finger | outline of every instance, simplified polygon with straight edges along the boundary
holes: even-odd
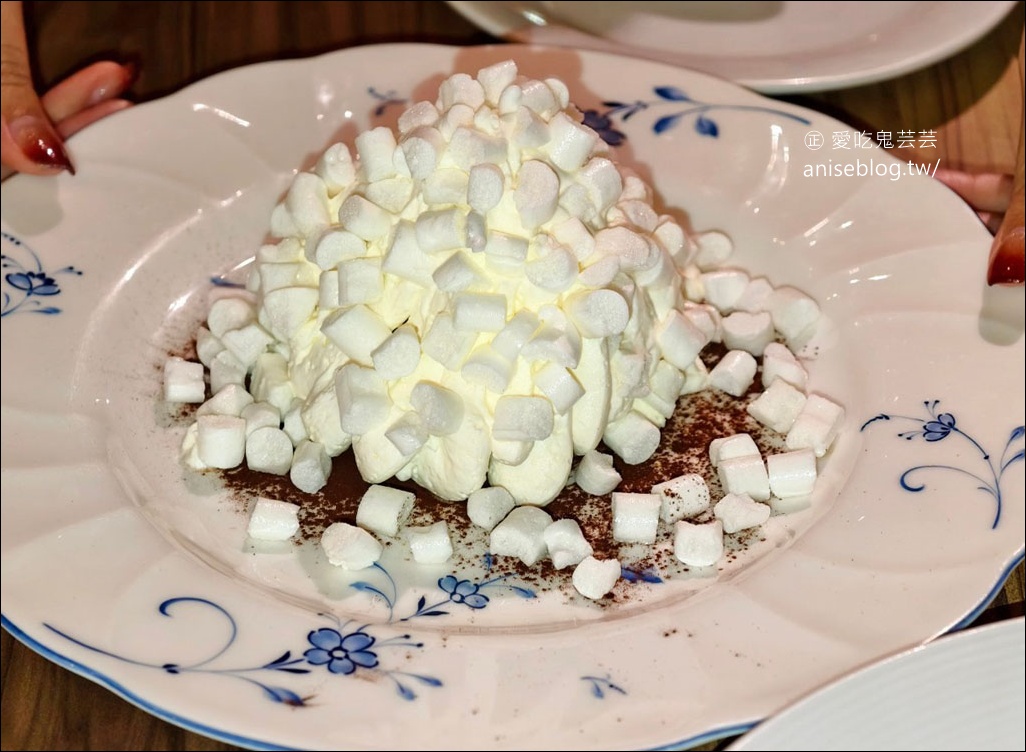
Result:
[[[59,123],[91,107],[121,96],[134,82],[138,67],[132,63],[124,65],[109,61],[103,61],[91,65],[71,75],[46,92],[41,99],[43,107],[54,123]]]
[[[1026,122],[1022,122],[1020,132],[1015,180],[1011,199],[1008,209],[996,234],[992,245],[988,263],[987,280],[989,285],[1022,285],[1026,280]],[[1020,48],[1020,65],[1022,65],[1023,52]]]
[[[21,2],[5,0],[0,5],[0,72],[0,121],[0,161],[12,170],[36,174],[54,174],[64,170],[75,173],[61,139],[46,114],[32,86],[22,14]]]
[[[982,211],[1003,213],[1008,208],[1014,179],[1011,175],[994,173],[971,174],[952,170],[938,169],[935,176],[953,190],[977,211]]]
[[[57,123],[57,128],[62,137],[67,138],[89,125],[109,115],[132,106],[132,102],[122,99],[112,99],[100,103],[70,116]]]
[[[1002,214],[987,212],[978,212],[978,216],[993,236],[998,232],[1004,217]]]

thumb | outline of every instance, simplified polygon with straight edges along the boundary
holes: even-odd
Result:
[[[22,13],[22,2],[3,0],[0,5],[0,33],[2,40],[0,47],[0,81],[2,125],[0,129],[0,155],[4,167],[21,172],[43,175],[53,174],[66,170],[74,175],[74,170],[61,138],[46,114],[33,86]]]

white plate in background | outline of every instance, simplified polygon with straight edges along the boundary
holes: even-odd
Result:
[[[762,92],[775,94],[817,91],[855,86],[901,75],[951,56],[986,34],[1013,9],[1015,1],[962,3],[956,2],[798,2],[794,1],[708,2],[569,2],[558,0],[531,2],[486,2],[450,0],[449,5],[488,33],[511,40],[620,53],[674,64],[724,77]]]
[[[892,749],[921,750],[1022,750],[1026,741],[1026,627],[1023,616],[945,636],[933,642],[890,657],[825,686],[760,725],[730,745],[727,750],[869,750]]]

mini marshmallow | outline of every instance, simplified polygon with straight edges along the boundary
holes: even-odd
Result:
[[[563,366],[549,362],[534,374],[534,384],[545,396],[551,402],[556,413],[563,415],[584,395],[584,389],[572,374]]]
[[[758,421],[777,433],[786,434],[791,428],[806,403],[806,396],[782,379],[775,379],[769,387],[746,407],[747,412]]]
[[[724,533],[731,534],[747,528],[756,527],[764,523],[769,517],[771,511],[769,506],[755,501],[748,495],[744,493],[729,493],[713,506],[714,515],[722,522]]]
[[[682,370],[690,366],[709,340],[707,336],[688,318],[678,310],[672,309],[656,327],[656,339],[662,351],[663,358],[673,365]]]
[[[391,329],[380,316],[367,306],[359,304],[347,309],[340,309],[326,317],[321,325],[321,332],[340,350],[354,361],[366,366],[372,365],[371,353],[381,345],[392,333]]]
[[[843,408],[830,400],[817,394],[810,394],[805,404],[787,435],[785,442],[787,448],[792,450],[809,448],[813,450],[817,457],[822,457],[830,447],[837,435],[845,417]]]
[[[201,363],[209,369],[215,356],[226,349],[220,339],[205,327],[201,326],[197,331],[195,344],[197,355]]]
[[[612,535],[614,540],[622,542],[641,543],[654,543],[660,515],[661,497],[656,494],[614,492],[612,494]]]
[[[421,101],[412,105],[399,115],[397,124],[400,134],[404,135],[422,126],[432,126],[439,120],[439,111],[433,103],[428,101]]]
[[[623,198],[607,213],[607,219],[610,223],[624,223],[629,224],[646,233],[653,233],[659,221],[659,217],[649,203],[642,199],[627,199]],[[614,212],[619,213],[614,222]]]
[[[354,182],[356,177],[356,170],[348,147],[343,143],[335,143],[327,149],[319,159],[315,168],[316,172],[323,180],[329,196],[334,196]]]
[[[522,309],[514,315],[496,335],[491,342],[491,347],[499,354],[512,362],[518,357],[523,346],[531,337],[541,324],[537,315],[528,309]]]
[[[576,256],[569,250],[556,241],[535,244],[538,248],[536,256],[526,264],[524,271],[526,277],[533,285],[550,292],[561,292],[566,290],[576,281],[578,274],[578,265]]]
[[[705,300],[717,308],[721,313],[726,314],[731,312],[750,282],[749,276],[746,272],[736,269],[723,269],[702,273],[701,278]]]
[[[761,355],[768,344],[773,341],[775,334],[772,319],[767,312],[751,313],[740,311],[735,311],[722,319],[722,341],[729,350],[743,350],[755,356]]]
[[[705,290],[702,272],[694,265],[686,265],[681,271],[682,280],[686,299],[695,303],[700,303],[705,300]]]
[[[400,525],[406,521],[412,511],[416,496],[411,492],[376,484],[370,486],[361,498],[356,515],[356,524],[360,527],[386,537],[393,537],[397,535]]]
[[[458,430],[464,418],[464,405],[462,397],[456,392],[430,381],[419,381],[413,388],[410,398],[410,402],[428,433],[438,436],[450,435]]]
[[[339,292],[339,277],[337,269],[331,269],[321,272],[318,282],[318,305],[321,310],[331,310],[338,306]]]
[[[300,525],[298,517],[299,506],[292,503],[258,496],[252,504],[247,530],[248,536],[253,539],[268,541],[285,541],[292,537],[299,529]]]
[[[724,529],[722,521],[718,519],[708,523],[697,524],[682,520],[676,522],[674,530],[674,556],[689,567],[704,567],[716,565],[723,555],[724,549],[723,537]]]
[[[415,329],[411,325],[405,324],[396,329],[376,348],[371,353],[371,358],[375,369],[384,380],[396,380],[413,373],[420,361],[421,353],[421,345]]]
[[[509,384],[512,376],[513,368],[509,360],[498,354],[490,345],[483,345],[473,351],[463,364],[460,373],[467,382],[479,385],[491,392],[500,394],[505,391]]]
[[[751,435],[744,433],[740,433],[730,436],[713,439],[709,447],[710,464],[716,469],[722,460],[744,457],[761,456],[760,451]]]
[[[241,410],[240,415],[246,422],[247,439],[251,433],[259,428],[267,427],[280,428],[280,412],[278,408],[268,402],[252,402]]]
[[[211,304],[207,316],[207,329],[217,337],[223,336],[225,332],[241,328],[253,322],[256,317],[255,309],[249,301],[239,297],[230,296],[220,298]]]
[[[247,435],[245,452],[247,466],[251,471],[264,472],[276,475],[285,475],[291,469],[293,458],[293,443],[290,437],[282,430],[276,427],[262,427],[254,430]]]
[[[504,89],[515,81],[518,73],[516,64],[511,60],[506,60],[478,70],[477,79],[481,85],[486,101],[491,105],[496,106]]]
[[[620,172],[614,163],[603,157],[595,157],[587,162],[577,175],[577,180],[586,190],[590,201],[596,212],[603,213],[621,196],[623,185]]]
[[[367,182],[372,183],[382,179],[390,177],[395,174],[393,159],[393,153],[397,145],[394,134],[390,128],[381,126],[360,133],[355,140],[355,144],[361,169]]]
[[[274,341],[274,337],[263,327],[256,323],[251,323],[239,329],[231,330],[224,333],[221,338],[227,349],[238,359],[240,363],[248,369],[252,367],[259,355],[264,352]]]
[[[551,231],[554,238],[561,243],[571,249],[578,260],[582,261],[589,258],[595,252],[595,240],[591,232],[580,219],[572,216],[555,225]]]
[[[381,297],[383,289],[383,283],[381,263],[380,259],[361,258],[342,261],[338,266],[338,289],[339,293],[338,306],[349,306],[377,301]]]
[[[527,257],[529,245],[527,239],[517,236],[496,232],[489,232],[484,247],[484,252],[489,263],[498,264],[505,268],[512,268],[522,265]]]
[[[476,211],[470,211],[467,216],[467,246],[474,253],[479,253],[485,250],[487,242],[487,222],[484,216],[480,213]]]
[[[401,148],[410,171],[411,177],[417,180],[422,180],[430,175],[435,169],[446,147],[446,143],[444,138],[437,128],[429,126],[421,126],[403,136]]]
[[[467,513],[472,523],[490,532],[515,506],[515,502],[512,496],[506,489],[499,486],[492,486],[479,489],[471,493],[467,499]]]
[[[632,410],[620,418],[608,424],[603,435],[603,440],[612,450],[628,464],[639,464],[646,461],[656,452],[660,439],[660,432],[658,427],[637,412]]]
[[[318,304],[320,295],[319,291],[316,287],[293,286],[279,288],[265,293],[260,316],[260,323],[272,332],[280,341],[289,341],[303,324],[310,318]],[[229,337],[232,333],[226,333],[224,337]]]
[[[770,490],[768,476],[765,464],[761,456],[746,456],[727,459],[721,459],[717,468],[720,481],[725,491],[730,494],[745,494],[758,501],[766,501],[770,495]]]
[[[685,248],[685,235],[679,224],[670,217],[663,216],[654,230],[653,235],[675,262],[679,261]]]
[[[424,181],[422,185],[422,195],[427,205],[437,205],[460,204],[465,203],[468,195],[468,173],[458,168],[440,168],[431,173]]]
[[[495,439],[502,441],[534,441],[546,439],[552,432],[554,424],[553,404],[543,397],[515,395],[504,395],[497,400],[494,411],[492,434]]]
[[[261,354],[257,359],[253,367],[250,383],[250,392],[256,401],[268,402],[276,408],[280,414],[288,410],[296,396],[294,387],[289,377],[287,360],[282,354],[269,352]]]
[[[455,207],[446,209],[424,212],[417,217],[414,227],[418,245],[423,253],[436,253],[444,251],[451,251],[465,246],[466,238],[466,211]]]
[[[469,353],[476,339],[476,333],[456,330],[451,313],[444,311],[436,316],[420,344],[423,352],[450,370],[458,370]]]
[[[577,485],[587,493],[601,496],[609,493],[615,489],[622,479],[620,473],[614,469],[612,456],[595,450],[588,450],[581,458],[576,468],[574,479]]]
[[[595,131],[588,127],[574,121],[565,113],[560,111],[549,120],[550,140],[546,147],[549,157],[556,166],[567,172],[574,172],[580,169],[591,154],[599,139]]]
[[[259,264],[258,268],[254,270],[259,280],[258,289],[265,294],[280,288],[298,286],[316,287],[319,270],[312,265],[304,262],[272,262]]]
[[[514,508],[505,518],[492,529],[489,538],[489,550],[491,554],[499,556],[513,556],[519,558],[526,565],[533,566],[547,554],[547,548],[544,538],[544,531],[553,521],[551,516],[540,507],[527,505]]]
[[[551,361],[572,369],[577,367],[581,357],[582,343],[580,335],[576,328],[565,316],[560,309],[553,306],[545,306],[540,310],[541,322],[539,327],[521,349],[520,354],[528,362],[543,361]]]
[[[553,116],[559,108],[559,102],[551,88],[542,81],[534,80],[521,81],[522,101],[524,106],[528,107],[546,120]]]
[[[534,441],[510,441],[498,440],[493,437],[490,443],[492,456],[494,461],[507,465],[514,466],[522,464],[530,454],[534,445]]]
[[[204,379],[204,368],[203,363],[191,362],[177,356],[173,356],[165,361],[163,372],[164,398],[167,402],[190,403],[201,403],[205,400],[206,386]]]
[[[366,368],[354,363],[347,363],[338,369],[334,377],[336,395],[339,408],[340,423],[342,430],[351,435],[362,435],[381,423],[388,415],[391,405],[386,383],[373,369]]]
[[[567,315],[583,337],[598,338],[622,333],[626,327],[630,314],[627,302],[618,291],[609,289],[599,289],[575,293],[569,296],[564,304]]]
[[[410,457],[423,447],[430,436],[417,413],[411,411],[404,414],[394,422],[385,432],[385,436],[404,457]]]
[[[339,263],[348,259],[363,257],[367,251],[367,242],[351,232],[337,228],[330,228],[324,232],[317,238],[307,243],[306,248],[306,255],[308,260],[314,263],[323,270],[334,269]]]
[[[722,232],[713,230],[698,234],[693,238],[696,248],[694,263],[703,271],[714,269],[722,265],[732,253],[734,249],[733,243],[729,237]]]
[[[252,395],[242,386],[238,384],[227,384],[197,409],[196,414],[201,415],[213,414],[239,416],[245,407],[254,402]]]
[[[470,170],[468,179],[467,196],[467,201],[471,208],[480,213],[484,214],[497,205],[502,197],[505,185],[505,180],[502,170],[497,165],[489,164],[476,164]]]
[[[613,226],[600,229],[595,235],[595,249],[597,254],[609,256],[616,256],[619,260],[621,268],[628,271],[637,271],[651,268],[658,259],[655,247],[645,236],[622,226]]]
[[[781,287],[776,289],[768,297],[766,301],[766,308],[772,316],[773,324],[783,337],[789,340],[795,339],[813,327],[820,317],[820,310],[818,304],[809,296],[792,287]]]
[[[293,484],[302,491],[309,493],[316,493],[326,484],[332,468],[331,460],[327,454],[322,444],[308,440],[299,443],[295,449],[289,475]]]
[[[771,493],[779,499],[798,496],[807,496],[812,493],[817,476],[816,455],[810,448],[778,454],[768,455],[766,461]]]
[[[382,271],[412,282],[428,289],[433,285],[432,274],[436,265],[436,260],[422,253],[417,243],[414,225],[407,221],[402,221],[397,224],[382,261]]]
[[[483,133],[472,126],[474,113],[470,111],[470,120],[466,126],[456,127],[452,133],[447,151],[447,156],[458,167],[465,171],[469,171],[474,165],[484,163],[501,164],[505,162],[508,148],[506,139],[500,136],[493,136]]]
[[[692,473],[679,476],[670,480],[652,486],[651,493],[659,495],[661,504],[659,516],[662,521],[671,524],[685,518],[693,517],[708,509],[710,505],[710,495],[708,487],[702,475]]]
[[[554,171],[545,162],[530,160],[521,165],[514,193],[514,203],[523,224],[526,228],[534,230],[552,218],[558,203],[559,195],[559,179]]]
[[[321,535],[320,544],[331,564],[346,570],[360,570],[371,566],[378,561],[383,551],[383,547],[372,534],[356,526],[341,522],[337,522],[328,526]]]
[[[704,390],[709,384],[709,372],[701,358],[697,358],[683,373],[684,377],[684,382],[681,388],[681,395],[692,394]]]
[[[464,290],[473,284],[477,277],[475,266],[470,260],[467,254],[462,251],[454,251],[432,274],[432,278],[437,288],[443,292],[454,293]]]
[[[511,122],[511,139],[513,146],[522,151],[537,149],[547,143],[550,138],[549,124],[526,106],[518,106],[515,112],[505,118],[507,122]],[[511,155],[511,169],[519,165],[521,154]],[[516,159],[515,165],[513,159],[514,155]]]
[[[246,421],[240,417],[227,415],[210,414],[199,416],[196,421],[197,426],[196,445],[197,455],[200,461],[209,468],[227,469],[238,466],[244,460],[246,439]]]
[[[613,589],[621,574],[621,564],[617,559],[599,560],[589,555],[579,563],[574,570],[572,577],[572,582],[576,590],[582,595],[593,600],[601,599]]]
[[[751,313],[755,313],[766,310],[766,303],[774,288],[765,277],[751,278],[740,298],[734,303],[735,310]]]
[[[302,410],[304,403],[303,399],[295,398],[288,410],[283,413],[282,420],[282,429],[290,439],[293,446],[296,446],[303,441],[310,438],[304,421],[302,417]]]
[[[735,397],[741,397],[753,383],[758,367],[755,358],[748,352],[741,350],[732,350],[725,354],[709,373],[709,382],[711,386]]]
[[[449,560],[453,552],[453,547],[446,522],[441,520],[427,526],[414,526],[406,529],[406,534],[414,561],[420,564],[440,564]]]
[[[464,292],[453,296],[453,323],[456,330],[467,332],[498,332],[502,330],[506,323],[507,298],[503,294],[471,293]]]
[[[762,367],[762,382],[764,387],[768,387],[775,379],[782,379],[800,391],[805,391],[808,379],[808,375],[805,369],[791,351],[784,345],[776,342],[772,342],[764,348]]]
[[[555,521],[544,530],[543,536],[550,559],[556,569],[563,569],[569,566],[575,566],[593,553],[593,548],[584,536],[577,521],[569,518]]]
[[[326,384],[317,392],[311,395],[302,403],[300,411],[300,421],[307,430],[308,438],[323,445],[329,457],[337,456],[350,447],[353,437],[342,429],[340,411],[335,383],[331,381]]]
[[[390,229],[393,217],[389,212],[358,194],[352,194],[345,199],[338,211],[338,221],[343,228],[360,238],[367,241],[374,241],[384,236]]]

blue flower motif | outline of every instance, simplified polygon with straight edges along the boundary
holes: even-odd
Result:
[[[17,272],[6,275],[6,281],[13,287],[26,293],[26,295],[49,296],[60,294],[60,289],[55,280],[43,272]]]
[[[584,111],[583,123],[597,132],[601,139],[611,146],[620,146],[626,139],[626,135],[613,127],[613,123],[610,117],[593,109],[589,109]]]
[[[303,655],[311,665],[326,665],[330,673],[348,675],[354,673],[358,667],[375,668],[378,664],[377,654],[369,649],[375,644],[376,640],[373,636],[359,630],[344,635],[336,629],[328,628],[321,628],[310,633],[308,639],[313,648],[307,650]]]
[[[479,593],[479,586],[469,580],[458,580],[454,575],[447,575],[438,581],[438,587],[448,594],[450,601],[454,603],[461,603],[473,609],[483,609],[488,603],[490,598]]]
[[[931,442],[939,441],[947,437],[955,427],[956,422],[954,416],[949,413],[944,413],[937,416],[935,420],[931,420],[924,423],[923,430],[923,435],[926,441]]]

